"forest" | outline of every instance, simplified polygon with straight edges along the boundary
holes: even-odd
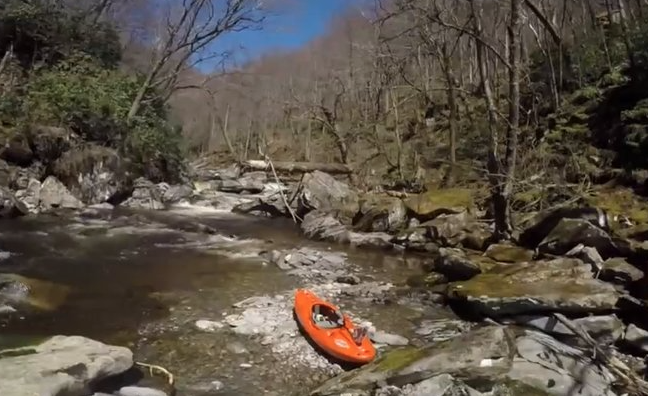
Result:
[[[60,174],[70,173],[85,156],[103,155],[105,147],[118,151],[131,165],[132,169],[154,181],[181,179],[190,160],[207,157],[218,164],[258,158],[286,161],[343,164],[353,170],[352,181],[364,189],[419,191],[435,186],[471,185],[482,191],[502,237],[512,232],[511,210],[535,210],[588,195],[592,185],[615,181],[640,191],[645,188],[648,140],[648,58],[648,5],[642,0],[577,0],[560,2],[545,0],[374,0],[351,8],[332,22],[326,34],[297,51],[280,51],[237,65],[229,49],[212,50],[222,37],[251,29],[263,29],[266,19],[290,3],[245,0],[208,1],[94,0],[11,0],[0,5],[0,127],[8,145],[36,140],[33,125],[51,125],[74,131],[86,151],[71,158],[56,159],[45,166]],[[211,73],[200,72],[200,64],[214,65]],[[3,155],[20,155],[20,149]]]

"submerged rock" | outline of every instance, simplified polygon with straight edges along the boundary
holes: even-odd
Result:
[[[480,274],[467,281],[454,283],[450,285],[448,298],[468,305],[471,309],[488,316],[518,315],[537,312],[558,311],[587,314],[614,310],[621,294],[612,285],[594,278],[591,267],[576,259],[559,258],[554,260],[525,263],[511,264],[503,268]]]
[[[49,311],[57,308],[65,302],[70,292],[69,287],[46,281],[29,278],[20,275],[3,273],[5,274],[0,274],[0,305],[7,303],[13,306],[18,307],[24,306],[40,310]]]
[[[59,395],[80,396],[88,394],[89,386],[104,378],[120,374],[131,368],[133,364],[133,353],[126,348],[108,345],[84,337],[74,336],[70,337],[62,336],[56,336],[38,345],[7,351],[0,351],[0,394],[4,396],[43,395]]]

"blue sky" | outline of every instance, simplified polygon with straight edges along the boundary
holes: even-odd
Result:
[[[289,6],[284,6],[266,18],[262,30],[236,32],[220,38],[216,45],[220,48],[233,48],[241,46],[246,50],[239,51],[236,57],[239,61],[257,58],[267,52],[278,49],[287,50],[298,49],[325,32],[329,24],[334,17],[348,8],[359,4],[364,0],[292,0]],[[203,71],[209,71],[212,65],[205,64],[200,67]]]

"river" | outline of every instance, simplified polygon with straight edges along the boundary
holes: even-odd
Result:
[[[364,275],[397,283],[418,270],[421,259],[347,248],[306,240],[289,221],[242,216],[192,207],[181,207],[165,212],[125,212],[96,210],[81,216],[38,216],[0,223],[0,248],[11,255],[0,263],[0,271],[19,274],[68,286],[71,291],[61,304],[55,304],[57,297],[51,296],[51,310],[0,317],[0,337],[5,341],[62,334],[87,336],[105,342],[128,346],[134,351],[137,360],[164,366],[176,375],[178,396],[235,395],[303,395],[307,388],[324,380],[318,372],[283,372],[280,358],[253,338],[226,331],[211,333],[196,329],[195,322],[202,319],[220,320],[233,304],[251,296],[280,294],[298,287],[300,282],[274,265],[264,262],[259,255],[261,251],[309,246],[322,250],[343,250]],[[342,301],[341,305],[385,331],[411,336],[412,327],[408,324],[417,314],[416,309],[395,305],[355,304],[351,301]],[[219,231],[216,235],[178,231],[177,224],[199,222]]]

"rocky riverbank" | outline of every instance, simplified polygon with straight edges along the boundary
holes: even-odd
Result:
[[[192,319],[194,329],[215,338],[241,337],[273,358],[274,371],[288,373],[284,379],[296,396],[314,388],[313,395],[441,395],[461,393],[494,395],[537,394],[565,395],[578,386],[583,395],[622,395],[629,379],[638,380],[645,374],[646,336],[645,275],[648,250],[645,225],[628,216],[621,220],[595,208],[562,209],[540,215],[518,234],[515,243],[500,244],[491,242],[491,226],[468,189],[429,191],[421,194],[396,196],[383,193],[361,193],[324,172],[312,171],[290,185],[274,183],[274,178],[263,171],[246,172],[234,166],[221,170],[196,170],[193,183],[174,186],[137,179],[130,192],[119,200],[85,200],[51,176],[41,183],[31,178],[24,189],[5,191],[5,216],[47,212],[60,213],[72,211],[89,222],[119,207],[136,211],[148,226],[169,227],[189,234],[218,236],[221,231],[195,218],[167,219],[163,210],[202,207],[205,213],[240,213],[296,219],[303,234],[312,239],[346,245],[419,255],[419,273],[404,281],[377,280],[362,269],[342,251],[298,246],[278,248],[271,243],[262,244],[243,255],[259,265],[273,265],[294,279],[293,287],[249,296],[215,314]],[[298,332],[291,310],[294,287],[307,287],[342,306],[358,321],[368,326],[380,352],[376,362],[349,372],[320,356]],[[15,275],[4,274],[0,304],[4,313],[14,313],[26,307],[50,304],[55,309],[57,297],[66,294],[67,288],[29,286],[32,280]],[[381,328],[381,323],[370,323],[366,314],[376,307],[417,312],[408,329]],[[249,370],[253,366],[270,364],[266,359],[243,361],[233,370]],[[224,384],[217,382],[204,388],[219,393]],[[603,350],[591,355],[590,337]],[[429,311],[448,311],[447,317],[429,316]],[[130,219],[130,215],[112,217],[111,224]],[[612,357],[623,363],[622,369],[609,363]],[[44,298],[33,290],[48,290]],[[226,250],[235,255],[237,243]],[[79,354],[79,365],[88,365]],[[224,236],[234,242],[237,236]]]

